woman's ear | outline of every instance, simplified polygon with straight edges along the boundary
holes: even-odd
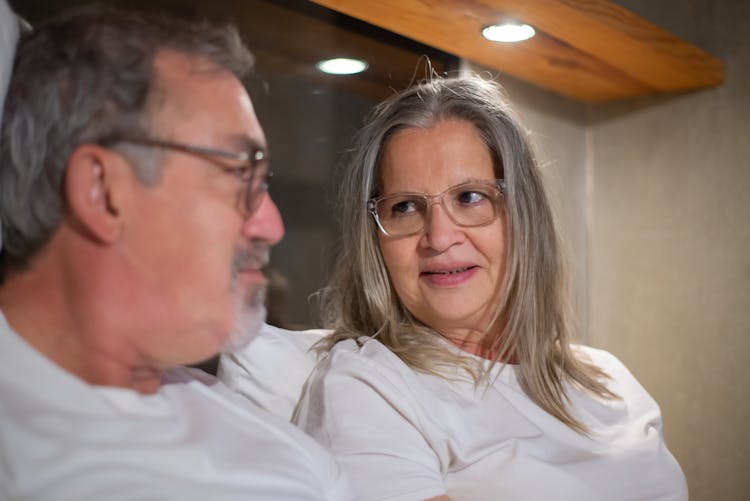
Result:
[[[120,234],[122,223],[121,210],[130,180],[128,176],[123,176],[123,167],[129,170],[121,156],[108,149],[92,144],[86,144],[78,147],[72,152],[68,160],[64,186],[67,205],[67,216],[73,227],[103,244],[114,243]]]

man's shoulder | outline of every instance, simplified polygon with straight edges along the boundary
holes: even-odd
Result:
[[[173,499],[204,499],[209,496],[224,499],[327,499],[330,494],[346,490],[339,469],[331,455],[298,428],[254,405],[232,391],[215,378],[196,369],[174,368],[165,372],[163,385],[156,394],[143,395],[128,389],[88,386],[88,401],[98,403],[81,406],[75,412],[67,408],[56,409],[53,402],[47,402],[42,415],[29,408],[25,418],[2,422],[3,435],[11,441],[0,438],[3,453],[8,453],[10,477],[1,480],[11,491],[29,493],[27,499],[61,498],[72,492],[84,493],[78,499],[92,499],[105,492],[108,499],[127,499],[120,493],[140,491],[144,498]],[[65,462],[48,461],[49,454],[64,454]],[[334,496],[330,499],[346,499],[346,496]]]

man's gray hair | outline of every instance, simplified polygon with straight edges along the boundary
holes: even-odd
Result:
[[[0,0],[0,128],[2,124],[2,110],[8,83],[9,82],[15,50],[19,34],[19,20],[13,13],[5,0]],[[0,249],[2,246],[2,226],[0,220]]]
[[[3,245],[0,255],[0,282],[12,271],[24,269],[49,240],[57,228],[65,209],[63,185],[68,157],[77,146],[123,135],[147,135],[152,115],[162,100],[154,80],[153,62],[157,53],[170,50],[202,58],[219,69],[231,72],[242,80],[250,74],[253,62],[252,56],[242,42],[236,29],[230,26],[216,26],[206,22],[195,23],[163,16],[130,13],[94,6],[80,10],[42,24],[19,41],[4,110],[0,138],[0,217]],[[134,164],[138,178],[145,183],[154,183],[159,174],[154,162],[139,157]]]

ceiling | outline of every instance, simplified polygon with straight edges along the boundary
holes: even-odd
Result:
[[[662,93],[683,91],[719,85],[723,80],[723,65],[718,59],[608,0],[309,0],[315,3],[383,28],[579,101],[598,102]],[[510,18],[530,24],[537,30],[537,36],[524,42],[509,44],[488,42],[481,37],[480,28]]]
[[[456,68],[455,55],[578,101],[601,102],[661,93],[677,92],[719,85],[723,79],[723,67],[721,62],[700,49],[607,0],[214,0],[207,2],[200,0],[10,0],[11,5],[34,24],[70,6],[96,1],[234,21],[241,28],[242,34],[255,54],[259,71],[284,75],[346,90],[378,100],[425,76],[430,64],[437,73]],[[515,44],[492,43],[481,38],[480,28],[509,17],[535,26],[537,37]],[[321,59],[336,56],[360,57],[370,62],[370,69],[355,77],[326,76],[315,70],[315,63]]]

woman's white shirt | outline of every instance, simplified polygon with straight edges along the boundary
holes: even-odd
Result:
[[[476,387],[471,378],[458,372],[450,379],[414,371],[377,340],[362,338],[360,347],[353,339],[338,343],[310,376],[294,419],[297,424],[334,452],[350,477],[358,497],[364,500],[420,500],[447,493],[454,501],[510,499],[515,501],[549,499],[578,501],[659,500],[668,501],[688,500],[687,487],[681,468],[665,446],[659,407],[619,360],[607,352],[577,345],[574,349],[611,375],[609,386],[622,400],[603,400],[569,386],[572,413],[591,430],[588,437],[575,432],[531,401],[519,387],[514,365],[493,367],[490,382]]]

